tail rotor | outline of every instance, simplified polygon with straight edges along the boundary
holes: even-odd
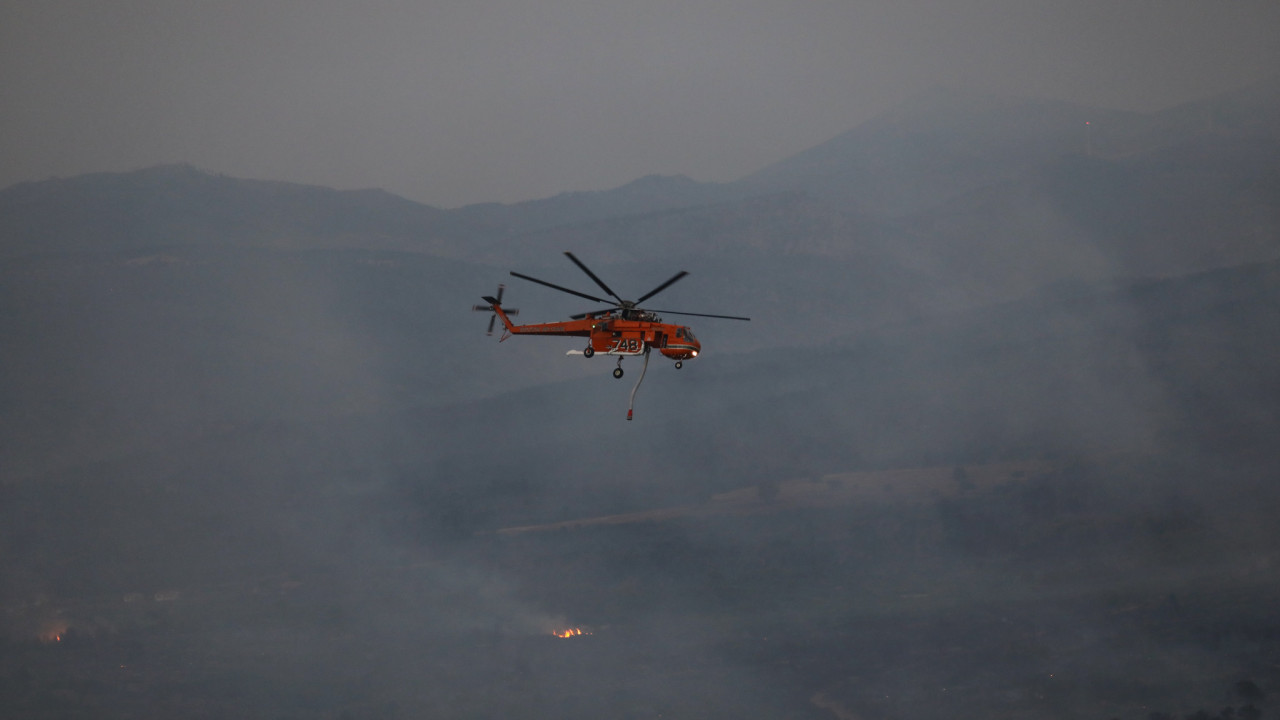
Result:
[[[486,334],[492,336],[497,316],[495,310],[495,306],[500,306],[505,288],[505,285],[499,283],[498,287],[496,297],[484,297],[483,299],[491,303],[486,305],[473,305],[473,311],[486,312],[491,313]],[[507,316],[519,315],[519,310],[514,308],[508,308],[504,307],[503,311]]]

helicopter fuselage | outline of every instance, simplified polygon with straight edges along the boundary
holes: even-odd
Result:
[[[658,350],[663,356],[672,360],[680,361],[697,357],[702,347],[689,327],[665,322],[652,313],[633,313],[638,316],[631,320],[615,315],[593,316],[567,321],[517,325],[512,323],[495,298],[486,297],[505,328],[504,336],[525,334],[538,335],[588,337],[589,341],[587,355],[641,356],[648,349]]]

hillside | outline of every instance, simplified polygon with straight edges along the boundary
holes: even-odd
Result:
[[[1109,114],[1047,101],[981,97],[939,90],[737,183],[711,185],[677,177],[648,177],[609,191],[569,194],[526,203],[438,210],[377,191],[348,192],[208,175],[185,166],[23,184],[0,191],[0,256],[12,259],[35,254],[115,253],[158,254],[184,249],[313,251],[318,249],[409,252],[493,267],[493,284],[513,268],[572,285],[581,279],[559,254],[570,248],[609,277],[667,277],[675,269],[689,269],[698,279],[673,289],[669,308],[744,313],[771,323],[763,333],[780,343],[808,345],[810,339],[862,330],[916,315],[1010,300],[1056,282],[1178,275],[1280,257],[1280,138],[1277,85],[1265,84],[1149,116]],[[549,316],[583,310],[525,286],[516,297],[540,302]],[[1079,130],[1084,117],[1099,129],[1082,151]],[[792,319],[804,315],[825,331],[817,335]],[[466,291],[460,307],[493,288]],[[912,200],[893,199],[906,187]],[[734,338],[734,349],[751,346]]]
[[[183,166],[28,183],[0,190],[0,694],[28,717],[650,717],[1151,717],[1227,707],[1242,719],[1277,691],[1274,559],[1280,405],[1280,149],[1272,84],[1145,116],[1029,100],[934,93],[736,184],[652,176],[610,191],[440,211],[379,191],[349,192],[211,175]],[[696,322],[704,353],[680,370],[655,359],[625,421],[638,362],[617,382],[609,358],[566,357],[579,339],[487,337],[471,305],[501,282],[523,321],[559,320],[591,303],[509,277],[510,269],[588,291],[592,282],[560,255],[570,249],[628,298],[684,269],[691,275],[653,300],[657,308],[752,316],[752,323]]]

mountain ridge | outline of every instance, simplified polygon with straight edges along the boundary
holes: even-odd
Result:
[[[292,183],[236,179],[205,173],[183,165],[18,184],[0,191],[0,254],[9,258],[28,253],[173,246],[213,242],[269,247],[353,247],[418,252],[476,261],[546,264],[547,245],[556,234],[586,237],[594,244],[609,243],[584,230],[593,226],[620,229],[670,225],[665,219],[688,217],[692,231],[727,234],[735,224],[783,248],[808,247],[810,252],[831,253],[833,243],[850,246],[864,242],[861,227],[876,227],[871,233],[919,233],[917,218],[973,193],[1021,182],[1074,155],[1112,161],[1157,154],[1201,138],[1234,138],[1234,142],[1268,147],[1280,133],[1280,82],[1263,83],[1149,115],[1093,109],[1064,102],[990,96],[947,90],[927,92],[834,138],[731,183],[702,183],[683,176],[646,176],[609,190],[567,193],[517,204],[480,203],[453,210],[434,208],[379,190],[340,191]],[[808,218],[797,227],[761,228],[761,204],[796,207],[788,197],[807,197]],[[1265,183],[1258,189],[1254,222],[1264,222],[1268,208],[1280,206],[1280,193]],[[612,253],[620,258],[646,245],[632,241],[615,244]],[[840,224],[849,227],[826,239],[820,237]]]

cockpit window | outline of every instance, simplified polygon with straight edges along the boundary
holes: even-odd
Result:
[[[696,339],[693,334],[691,330],[687,329],[685,331],[685,337],[690,340],[694,340]]]

